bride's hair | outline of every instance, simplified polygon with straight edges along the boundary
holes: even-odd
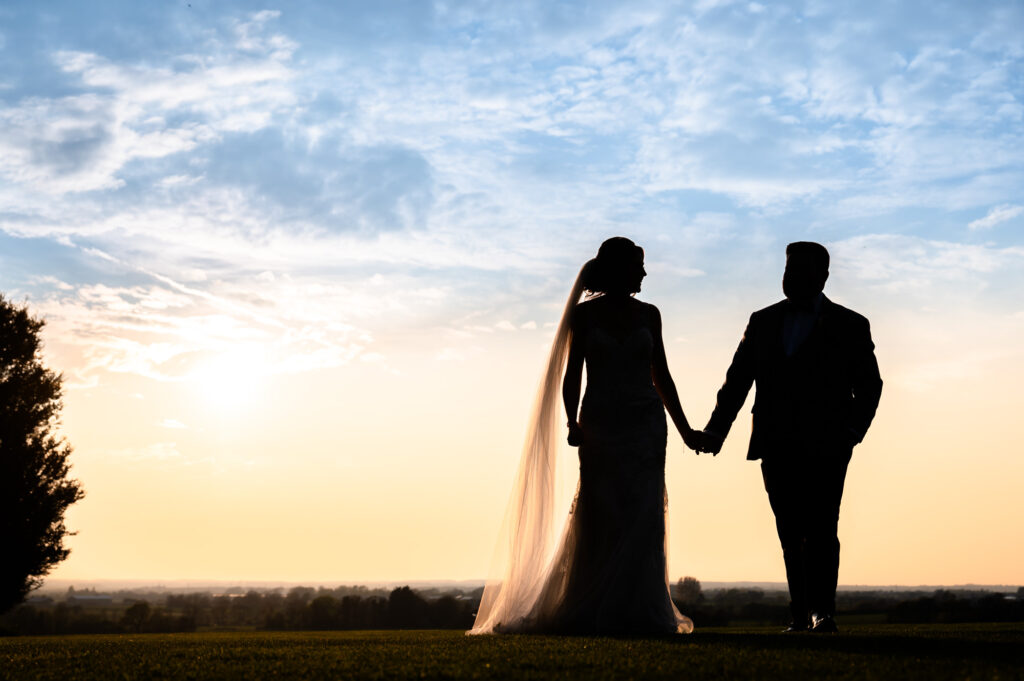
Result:
[[[643,260],[644,250],[626,237],[612,237],[602,242],[596,257],[587,262],[582,269],[581,276],[584,290],[594,294],[619,293],[635,293],[639,291],[638,282],[630,267],[639,259]]]

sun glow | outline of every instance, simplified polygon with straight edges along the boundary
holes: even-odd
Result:
[[[266,383],[265,376],[266,372],[264,353],[254,349],[224,352],[202,366],[192,375],[204,401],[209,405],[223,411],[236,412],[253,406],[261,394]]]

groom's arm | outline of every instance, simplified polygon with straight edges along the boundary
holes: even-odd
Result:
[[[726,437],[739,410],[745,401],[754,380],[755,372],[755,356],[756,330],[755,315],[752,315],[735,353],[724,382],[717,394],[716,406],[705,430],[710,438],[720,441]]]
[[[882,381],[874,351],[874,344],[871,338],[869,322],[866,318],[858,316],[858,329],[854,337],[858,339],[854,349],[855,355],[852,392],[854,400],[852,418],[850,425],[855,444],[859,443],[866,433],[875,415],[880,398],[882,387]]]

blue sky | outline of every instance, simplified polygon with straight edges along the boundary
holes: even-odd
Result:
[[[332,257],[349,242],[361,261],[448,270],[457,262],[472,267],[536,270],[577,260],[602,235],[624,231],[643,239],[691,231],[699,235],[670,259],[702,272],[726,250],[785,234],[836,242],[867,233],[998,248],[1016,245],[1020,224],[1022,84],[1019,3],[628,3],[515,3],[329,3],[288,11],[235,3],[9,4],[2,18],[3,224],[6,235],[46,237],[124,255],[131,243],[132,263],[158,253],[181,268],[238,267],[230,252],[279,240]],[[409,236],[409,253],[391,248],[395,235]]]
[[[1019,3],[568,3],[322,3],[289,10],[200,1],[192,3],[12,3],[0,13],[0,221],[4,288],[89,307],[72,288],[62,293],[47,276],[72,285],[136,285],[160,292],[191,285],[212,296],[227,296],[279,274],[316,286],[345,285],[392,310],[387,323],[418,325],[453,315],[492,315],[503,305],[537,306],[560,295],[576,268],[607,235],[623,233],[646,246],[665,295],[713,303],[724,289],[740,295],[777,279],[778,253],[786,241],[808,237],[865,257],[882,283],[897,286],[961,277],[978,287],[1020,264],[1022,208],[1022,9]],[[342,321],[369,336],[381,334],[369,310],[347,310]],[[419,306],[376,298],[385,287],[426,297]],[[285,305],[280,291],[263,285],[271,307]],[[355,349],[353,338],[323,330],[340,345]]]
[[[1019,331],[1024,330],[1024,6],[1019,2],[471,2],[338,2],[281,6],[195,0],[189,2],[9,2],[0,7],[0,291],[31,304],[48,319],[48,353],[67,376],[72,414],[78,399],[123,401],[150,388],[187,382],[229,354],[259,361],[259,373],[294,376],[328,371],[343,383],[351,366],[413,379],[425,361],[484,372],[497,361],[517,376],[533,376],[575,272],[607,236],[626,234],[648,249],[644,296],[662,307],[673,355],[699,364],[700,421],[749,311],[777,300],[785,243],[802,238],[824,242],[834,255],[829,294],[872,317],[889,353],[882,364],[896,389],[934,391],[944,379],[984,381],[1020,373]],[[118,446],[167,453],[166,428]],[[153,423],[189,425],[179,414],[152,414]]]

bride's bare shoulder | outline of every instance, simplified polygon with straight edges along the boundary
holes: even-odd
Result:
[[[654,304],[639,300],[634,298],[633,300],[643,308],[647,313],[660,316],[660,312]]]

